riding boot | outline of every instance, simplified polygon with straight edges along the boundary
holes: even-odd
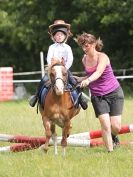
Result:
[[[40,91],[42,87],[39,87],[38,88],[35,94],[36,95],[32,95],[29,100],[29,105],[32,107],[34,107],[36,104],[38,100]],[[40,86],[40,84],[38,85]]]
[[[82,109],[86,110],[88,107],[88,105],[83,96],[81,92],[81,94],[79,98],[79,104],[81,105]]]
[[[82,109],[86,110],[88,107],[88,106],[87,102],[82,93],[80,86],[76,87],[76,89],[77,90],[79,94],[78,101],[79,99],[79,104],[81,105]]]
[[[87,101],[86,100],[83,95],[81,91],[79,91],[79,88],[76,88],[76,90],[72,91],[72,95],[74,100],[74,106],[77,107],[78,107],[79,103],[81,105],[82,109],[86,110],[88,107]]]
[[[82,94],[82,92],[80,86],[77,86],[77,82],[76,79],[73,78],[72,74],[68,69],[68,78],[69,82],[72,86],[76,87],[76,88],[78,95],[74,105],[76,105],[80,104],[82,108],[82,109],[86,110],[88,107],[88,105]]]
[[[29,101],[29,105],[32,107],[34,107],[38,100],[37,94],[33,95],[32,95]]]

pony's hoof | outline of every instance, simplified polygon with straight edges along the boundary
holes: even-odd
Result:
[[[45,153],[49,152],[48,151],[48,148],[46,147],[44,146],[46,145],[42,145],[39,147],[39,151],[40,150]]]

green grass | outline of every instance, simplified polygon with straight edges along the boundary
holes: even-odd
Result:
[[[43,154],[39,149],[22,152],[14,153],[0,153],[0,177],[94,177],[133,177],[133,165],[132,161],[133,157],[133,146],[122,146],[114,151],[113,153],[108,154],[104,146],[92,148],[67,147],[66,157],[62,157],[62,150],[59,146],[59,155],[55,157],[53,147],[50,147],[48,154]],[[19,134],[35,136],[44,136],[44,130],[40,114],[36,114],[36,109],[30,107],[27,101],[18,101],[16,102],[8,102],[0,103],[0,133],[5,134],[12,134],[16,135]],[[87,111],[81,110],[80,114],[72,120],[72,125],[73,125],[71,134],[83,132],[93,130],[100,129],[100,125],[98,120],[96,119],[92,108],[91,103],[89,103],[89,107]],[[122,125],[129,124],[133,124],[133,98],[126,98],[125,103],[122,120]],[[133,135],[131,132],[130,134],[119,135],[121,141],[130,140],[128,141],[133,141]],[[5,142],[0,142],[0,146],[7,146],[12,144]],[[58,135],[61,135],[61,129],[57,128]]]

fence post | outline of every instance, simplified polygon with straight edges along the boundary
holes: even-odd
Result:
[[[13,97],[13,68],[11,67],[0,67],[0,101],[4,101],[11,100]]]
[[[41,66],[42,78],[43,78],[45,74],[44,65],[44,58],[42,50],[40,53]]]

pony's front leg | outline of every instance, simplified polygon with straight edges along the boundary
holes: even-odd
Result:
[[[42,148],[40,149],[45,150],[43,151],[47,153],[49,144],[49,141],[52,135],[51,129],[51,125],[49,120],[43,120],[43,122],[45,130],[46,139],[45,144],[40,147]]]
[[[62,136],[61,145],[63,148],[63,156],[65,156],[67,143],[67,137],[69,136],[71,125],[70,121],[67,121],[67,123],[66,121],[62,132]]]
[[[51,127],[52,134],[52,138],[54,146],[54,152],[56,156],[58,154],[57,141],[57,135],[55,129],[55,124],[52,124]]]

